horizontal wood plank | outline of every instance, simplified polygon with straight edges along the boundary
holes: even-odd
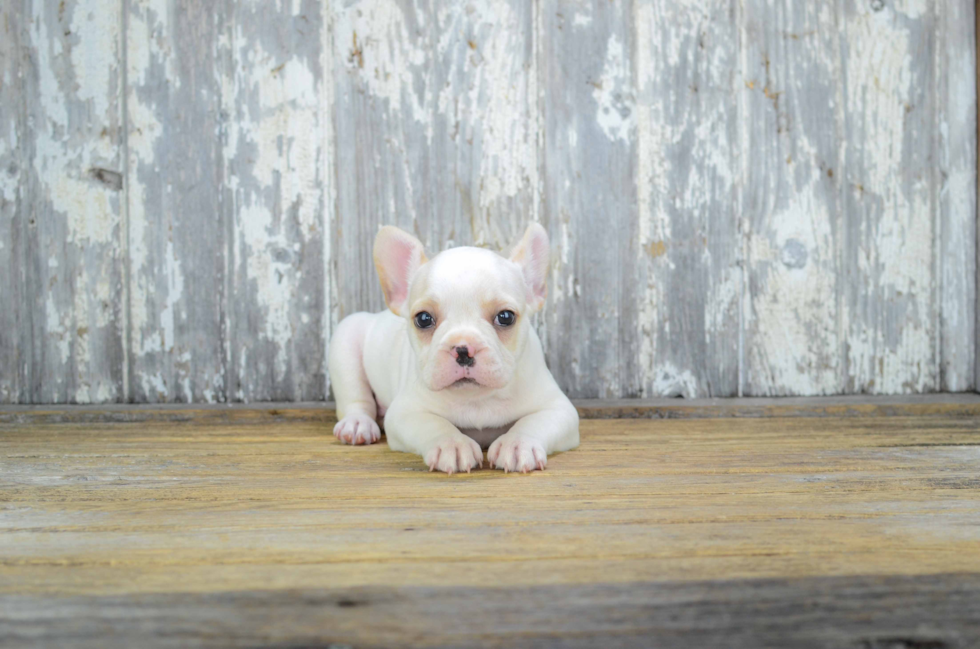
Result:
[[[953,394],[866,397],[858,396],[777,398],[696,399],[659,398],[647,399],[599,400],[582,399],[573,401],[582,419],[657,419],[785,417],[920,416],[969,417],[980,415],[980,395],[971,393]],[[291,403],[270,402],[249,404],[157,404],[81,406],[0,406],[0,424],[114,423],[157,422],[243,423],[281,422],[303,420],[327,423],[336,421],[334,402],[313,402]]]
[[[471,646],[641,646],[652,637],[702,646],[896,646],[971,647],[980,580],[980,417],[976,400],[963,396],[921,405],[924,415],[862,416],[852,403],[850,416],[583,420],[581,448],[551,457],[547,471],[515,476],[485,469],[452,477],[428,472],[418,456],[391,452],[384,443],[362,448],[341,445],[330,435],[331,411],[321,407],[285,411],[204,408],[189,417],[121,423],[4,423],[0,434],[0,643],[156,646],[308,645],[313,644]],[[234,413],[234,417],[208,419],[207,413]],[[188,417],[189,410],[153,410]],[[895,639],[933,644],[886,644]]]
[[[670,583],[648,582],[624,585],[539,586],[531,588],[372,588],[251,591],[215,594],[120,596],[48,599],[0,597],[0,609],[7,615],[0,622],[0,640],[7,646],[26,645],[37,639],[80,647],[112,647],[147,646],[149,637],[159,646],[270,646],[389,647],[393,646],[552,647],[648,647],[659,641],[662,646],[726,647],[866,647],[870,649],[945,649],[977,647],[975,630],[980,624],[980,575],[951,575],[920,577],[851,577]]]

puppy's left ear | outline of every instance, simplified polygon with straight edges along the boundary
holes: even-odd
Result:
[[[527,302],[532,311],[536,311],[543,306],[547,292],[546,277],[550,259],[550,250],[548,236],[544,229],[540,224],[532,222],[528,226],[522,239],[514,248],[510,256],[510,260],[519,265],[523,274],[527,291]]]
[[[397,315],[405,315],[404,311],[408,297],[412,279],[420,266],[428,261],[425,255],[422,243],[415,237],[394,226],[386,226],[381,228],[376,237],[373,252],[374,261],[381,283],[387,305],[391,311]]]

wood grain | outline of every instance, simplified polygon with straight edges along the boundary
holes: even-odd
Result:
[[[222,186],[229,250],[226,311],[223,326],[227,336],[227,388],[230,401],[299,401],[321,399],[327,395],[325,330],[329,331],[330,308],[326,272],[330,223],[324,192],[330,187],[324,161],[331,153],[324,128],[328,115],[323,86],[330,83],[332,70],[323,70],[325,15],[318,2],[307,0],[278,6],[261,2],[224,4],[232,24],[222,77],[223,147],[225,173]]]
[[[391,452],[384,443],[364,448],[341,446],[329,434],[330,422],[282,418],[212,426],[201,421],[1,426],[0,443],[0,636],[6,645],[76,636],[79,642],[143,640],[155,644],[233,646],[250,641],[299,644],[315,638],[373,646],[388,646],[395,634],[436,629],[418,642],[435,645],[537,643],[567,634],[571,643],[618,636],[630,647],[649,637],[713,637],[739,627],[747,641],[801,638],[815,644],[908,637],[970,647],[980,564],[980,485],[976,478],[980,417],[962,416],[583,421],[581,448],[551,458],[547,471],[524,476],[486,470],[449,477],[427,472],[418,457]]]
[[[370,253],[377,226],[391,222],[417,234],[432,253],[460,244],[504,250],[531,220],[547,226],[554,245],[548,304],[536,321],[553,372],[567,393],[578,398],[724,397],[751,395],[907,394],[977,389],[976,9],[971,0],[802,3],[777,0],[519,2],[379,1],[269,3],[189,0],[26,0],[2,12],[0,142],[0,403],[45,403],[316,401],[330,398],[324,357],[335,322],[350,312],[383,308]]]
[[[542,179],[541,216],[555,245],[543,339],[551,370],[569,396],[608,398],[642,395],[638,350],[640,253],[636,187],[636,118],[637,102],[633,56],[632,3],[591,2],[570,3],[555,1],[541,3],[539,19],[542,36],[537,57],[544,134],[541,158]]]
[[[970,342],[976,340],[977,254],[977,193],[975,185],[977,174],[977,141],[976,72],[969,63],[977,58],[966,51],[976,52],[975,2],[962,0],[957,2],[941,2],[936,4],[939,15],[937,33],[943,33],[937,58],[938,92],[937,112],[940,169],[938,215],[941,300],[940,309],[941,391],[965,391],[977,389],[978,384],[972,375],[977,363],[975,344]]]
[[[742,32],[746,63],[744,87],[738,89],[742,112],[744,169],[741,211],[745,226],[745,261],[747,269],[743,395],[834,394],[843,392],[841,310],[839,295],[846,280],[839,253],[843,223],[840,186],[843,181],[844,135],[840,58],[841,42],[835,3],[760,0],[745,3]]]
[[[928,134],[936,132],[937,3],[844,3],[845,34],[843,75],[846,137],[849,143],[845,165],[845,210],[850,216],[844,243],[845,274],[844,313],[847,331],[847,392],[902,393],[936,390],[939,385],[937,238],[935,166],[937,140]],[[912,59],[922,64],[910,66]]]
[[[405,645],[431,647],[645,647],[656,646],[739,647],[837,647],[963,649],[978,646],[975,631],[980,622],[975,603],[980,591],[980,576],[953,574],[919,577],[853,577],[545,586],[517,589],[476,587],[315,589],[197,594],[46,598],[0,595],[0,638],[8,648],[35,643],[81,647],[178,646],[273,646],[388,647]]]
[[[336,175],[337,220],[332,239],[334,281],[338,282],[336,317],[341,318],[353,312],[385,309],[371,255],[373,240],[380,224],[394,224],[418,236],[431,255],[454,245],[476,245],[502,250],[516,242],[536,208],[533,198],[537,179],[532,36],[531,3],[510,0],[471,4],[448,2],[353,2],[335,6],[333,48],[335,85],[334,126],[337,150]]]
[[[639,355],[641,396],[681,396],[689,398],[738,395],[741,278],[737,186],[740,181],[738,96],[740,87],[737,8],[731,0],[704,2],[669,2],[644,0],[635,5],[638,101],[635,108],[638,144],[638,249],[630,252],[639,255],[638,275],[646,281],[633,297],[637,303],[636,329],[622,334],[633,343],[623,356]],[[619,396],[637,396],[620,391]]]
[[[935,395],[802,397],[717,399],[684,399],[670,398],[603,400],[573,400],[581,419],[700,419],[723,418],[814,417],[898,417],[917,416],[959,418],[980,416],[980,395],[968,393]],[[284,402],[257,404],[155,404],[100,406],[0,406],[0,424],[33,425],[79,423],[87,424],[157,422],[224,424],[273,424],[302,421],[328,424],[336,420],[333,402]]]
[[[37,0],[5,14],[5,31],[18,31],[11,43],[13,91],[21,96],[23,132],[4,131],[5,147],[19,147],[20,210],[11,215],[17,234],[9,242],[16,255],[11,270],[20,280],[8,294],[16,302],[2,309],[17,312],[17,361],[2,372],[16,372],[22,376],[21,397],[30,402],[67,403],[110,402],[120,399],[123,392],[123,264],[121,220],[123,211],[122,96],[120,36],[123,22],[118,2],[99,0],[69,0],[56,4]]]
[[[28,260],[31,212],[30,207],[33,188],[31,169],[32,146],[28,138],[25,79],[26,26],[18,18],[18,8],[6,3],[0,9],[0,110],[0,269],[5,279],[0,311],[0,369],[0,403],[29,403],[33,401],[31,392],[34,370],[31,356],[34,312]]]
[[[458,479],[430,474],[416,456],[390,452],[384,444],[363,448],[341,447],[329,434],[329,423],[303,421],[222,426],[162,423],[5,427],[0,480],[5,497],[0,592],[94,594],[252,589],[261,584],[295,587],[372,585],[533,585],[545,581],[568,583],[751,577],[796,577],[832,574],[919,574],[978,570],[976,454],[977,418],[894,417],[880,420],[864,418],[642,421],[585,421],[582,449],[553,457],[546,472],[514,477],[486,469]],[[543,575],[529,568],[542,562],[550,568]]]
[[[129,206],[128,214],[130,281],[129,355],[131,399],[138,402],[224,401],[229,399],[226,320],[231,207],[223,200],[224,164],[222,149],[223,128],[232,117],[231,108],[221,105],[223,73],[232,73],[231,53],[219,50],[219,43],[231,30],[226,12],[196,0],[130,0],[127,4],[127,87]]]

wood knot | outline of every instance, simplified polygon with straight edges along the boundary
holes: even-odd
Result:
[[[95,167],[89,170],[89,175],[95,180],[114,191],[121,191],[123,184],[123,177],[121,173],[107,169]]]

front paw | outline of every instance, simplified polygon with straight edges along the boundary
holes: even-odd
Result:
[[[380,428],[375,420],[366,414],[357,412],[349,414],[337,423],[334,429],[334,435],[342,442],[355,445],[370,444],[379,441],[381,436]]]
[[[547,454],[543,445],[535,439],[511,433],[507,433],[493,442],[489,448],[487,457],[492,467],[502,469],[506,472],[518,472],[527,473],[536,469],[544,470],[547,463]]]
[[[472,439],[462,434],[446,435],[424,454],[424,461],[429,467],[431,471],[439,471],[451,474],[465,471],[469,473],[471,469],[482,465],[483,459],[483,452],[479,445]]]

